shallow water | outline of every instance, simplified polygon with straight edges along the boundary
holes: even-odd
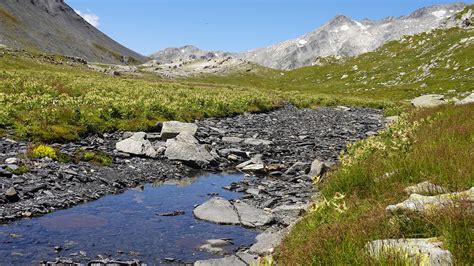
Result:
[[[216,258],[216,256],[199,251],[198,247],[207,239],[224,238],[232,239],[234,244],[229,253],[241,246],[253,244],[257,232],[239,227],[218,225],[195,219],[192,213],[195,204],[200,204],[212,197],[208,193],[217,193],[228,200],[238,197],[238,193],[226,191],[222,187],[242,179],[242,175],[207,175],[194,179],[184,180],[179,183],[149,184],[142,189],[132,189],[122,194],[107,196],[96,201],[52,213],[42,217],[18,221],[14,223],[0,226],[0,264],[24,264],[37,263],[42,260],[53,260],[58,257],[75,257],[77,261],[88,261],[79,254],[87,254],[87,259],[94,259],[97,255],[110,256],[120,259],[137,259],[152,264],[160,264],[167,258],[174,258],[184,262],[193,262],[200,259]],[[172,212],[183,209],[184,215],[165,217],[157,214]],[[62,250],[56,254],[55,246],[61,246]]]

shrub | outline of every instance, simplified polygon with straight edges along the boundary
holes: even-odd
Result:
[[[29,157],[37,159],[45,158],[47,157],[57,161],[58,157],[58,152],[53,148],[49,146],[41,144],[42,145],[39,145],[30,150],[29,154]]]
[[[112,158],[108,155],[107,154],[102,152],[86,151],[84,149],[80,149],[76,151],[75,156],[76,161],[83,161],[92,163],[104,166],[108,166],[112,164]]]

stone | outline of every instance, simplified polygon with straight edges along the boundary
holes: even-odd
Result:
[[[6,164],[10,164],[13,165],[18,164],[19,160],[17,158],[11,157],[13,158],[7,158],[5,161]]]
[[[121,141],[116,144],[116,149],[120,152],[141,156],[145,156],[154,158],[158,155],[149,140],[145,140],[146,133],[142,132],[138,132],[129,138]]]
[[[238,257],[248,265],[259,265],[258,262],[258,256],[248,253],[249,252],[239,251],[241,252],[237,252],[236,255]]]
[[[273,218],[272,214],[268,213],[261,209],[252,206],[246,203],[242,202],[237,202],[233,204],[237,211],[240,218],[240,223],[245,226],[250,227],[258,227],[266,225],[272,222]]]
[[[264,172],[265,170],[265,165],[260,163],[258,164],[251,164],[246,166],[242,168],[242,171],[255,172]]]
[[[237,213],[234,208],[230,202],[220,197],[215,197],[195,208],[193,212],[195,217],[201,220],[204,220],[220,224],[231,224],[236,225],[241,224]]]
[[[8,199],[14,199],[18,197],[18,194],[15,188],[11,187],[10,188],[6,190],[5,195]]]
[[[174,139],[167,139],[166,146],[165,157],[171,160],[176,160],[181,161],[187,165],[196,168],[204,168],[209,165],[215,163],[215,159],[213,155],[202,145],[195,139],[193,135],[185,132],[180,134]]]
[[[182,133],[186,133],[192,136],[194,136],[198,130],[198,126],[196,124],[192,123],[186,123],[175,121],[167,121],[169,122],[164,122],[162,126],[161,135],[162,140],[166,140],[171,139],[176,137],[180,134]]]
[[[444,95],[432,94],[428,94],[430,95],[425,95],[415,98],[411,101],[412,105],[416,107],[422,107],[420,108],[427,107],[434,107],[445,104],[448,102],[444,99]]]
[[[246,266],[247,264],[239,258],[236,256],[229,256],[219,259],[202,260],[194,262],[194,266],[242,266]]]
[[[301,173],[305,173],[308,168],[309,168],[309,164],[307,163],[300,162],[296,162],[283,174],[288,175],[293,175]]]
[[[250,253],[261,255],[268,255],[273,253],[275,247],[279,245],[288,232],[289,230],[286,228],[282,230],[277,230],[270,228],[264,232],[256,236],[256,240],[257,242],[250,247]]]
[[[256,155],[251,159],[240,164],[235,167],[238,169],[242,169],[250,165],[259,165],[259,164],[263,165],[262,155],[258,154],[259,155]]]
[[[455,105],[462,105],[467,104],[474,103],[474,93],[471,93],[471,94],[462,100],[455,103]]]
[[[411,194],[409,198],[403,202],[399,203],[395,205],[390,205],[385,209],[389,212],[394,213],[407,211],[410,212],[416,212],[427,213],[432,212],[444,207],[453,206],[457,206],[462,202],[466,202],[470,204],[474,203],[474,186],[472,188],[466,191],[460,192],[443,194],[435,196],[424,196],[417,194]]]
[[[322,175],[326,169],[326,165],[325,163],[317,159],[312,162],[310,170],[308,174],[311,177],[317,177]]]
[[[265,140],[253,138],[246,138],[243,143],[247,145],[258,146],[262,145],[267,146],[272,144],[272,141]]]
[[[295,221],[303,214],[305,213],[307,208],[308,208],[308,204],[294,204],[290,205],[282,205],[272,209],[272,213],[275,217],[276,221],[284,225],[290,225]]]
[[[450,251],[442,249],[442,243],[436,239],[432,238],[430,239],[394,239],[378,240],[372,241],[367,244],[367,248],[371,256],[376,257],[383,256],[388,253],[392,252],[396,254],[399,254],[415,265],[453,265],[453,258]]]
[[[222,140],[223,142],[228,143],[234,144],[243,142],[244,140],[242,138],[234,137],[223,137]]]
[[[390,124],[395,122],[399,120],[399,116],[390,116],[385,118],[385,123]]]
[[[432,195],[436,195],[446,193],[448,192],[448,190],[441,186],[433,184],[427,181],[405,188],[404,191],[408,194]]]

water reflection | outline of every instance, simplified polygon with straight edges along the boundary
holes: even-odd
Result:
[[[216,257],[202,252],[197,249],[206,239],[229,238],[235,243],[234,250],[241,245],[251,245],[257,233],[237,226],[222,226],[194,219],[192,212],[195,204],[199,204],[210,198],[209,193],[216,193],[228,199],[237,198],[239,194],[227,191],[221,188],[244,178],[240,175],[210,175],[181,180],[173,180],[144,186],[141,190],[134,189],[120,195],[107,196],[97,201],[29,220],[24,220],[8,225],[0,226],[0,265],[9,264],[27,264],[36,263],[41,260],[54,260],[57,256],[68,257],[75,256],[76,260],[86,262],[86,258],[76,254],[86,254],[89,259],[98,255],[109,256],[119,259],[138,259],[153,264],[159,264],[166,258],[172,257],[187,262]],[[185,215],[173,216],[162,216],[158,214],[174,212],[182,209]],[[58,246],[62,247],[60,251],[54,249]]]

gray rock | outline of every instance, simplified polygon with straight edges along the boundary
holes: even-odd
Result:
[[[471,94],[462,100],[455,103],[457,105],[462,105],[467,104],[474,103],[474,93],[471,93]]]
[[[291,205],[282,205],[277,207],[272,210],[272,212],[274,216],[277,221],[278,222],[284,225],[290,225],[294,222],[303,214],[304,214],[309,205],[307,204],[293,204]]]
[[[222,140],[223,142],[228,143],[234,144],[236,143],[240,143],[244,141],[242,138],[234,137],[223,137]]]
[[[293,175],[301,173],[305,173],[309,167],[309,163],[297,162],[296,162],[283,174],[288,175]]]
[[[237,211],[239,215],[241,224],[248,227],[258,227],[266,225],[273,221],[273,216],[265,211],[252,206],[246,203],[242,202],[234,202],[234,206]]]
[[[155,158],[157,154],[151,143],[145,139],[146,133],[142,132],[138,132],[129,138],[121,141],[116,144],[116,149],[121,152],[141,156],[145,156]]]
[[[235,224],[233,225],[241,224],[237,213],[234,208],[230,202],[220,197],[215,197],[204,203],[195,208],[193,212],[195,217],[199,219],[208,221],[220,224]]]
[[[270,228],[256,237],[257,242],[249,248],[250,253],[261,255],[268,255],[273,253],[275,247],[279,245],[288,232],[290,230],[286,229],[281,230],[277,230]]]
[[[412,105],[416,107],[422,107],[420,108],[427,107],[434,107],[448,103],[444,98],[444,95],[432,94],[428,94],[430,95],[425,95],[415,98],[411,101]]]
[[[166,140],[174,138],[180,134],[181,133],[186,133],[192,136],[196,134],[198,127],[196,124],[190,123],[186,123],[175,121],[167,121],[169,122],[164,122],[163,125],[161,133],[161,139]]]
[[[215,159],[205,147],[205,146],[199,144],[199,142],[189,133],[185,132],[180,134],[174,139],[168,139],[166,143],[167,149],[166,147],[165,155],[168,159],[173,160],[178,160],[192,167],[199,168],[204,168],[210,164],[214,164]]]
[[[325,163],[317,159],[313,161],[311,165],[310,172],[307,174],[311,177],[315,177],[320,176],[323,174],[326,169],[326,165]]]
[[[244,140],[244,144],[255,146],[263,145],[266,146],[271,145],[272,143],[271,141],[258,139],[254,138],[247,138]]]
[[[450,193],[434,196],[424,196],[417,194],[411,194],[409,198],[403,202],[399,203],[395,205],[389,205],[386,209],[387,211],[392,213],[408,211],[409,212],[418,212],[425,213],[435,211],[438,209],[451,206],[455,206],[462,202],[474,203],[474,186],[472,188],[466,191],[454,193]]]
[[[235,167],[238,169],[242,169],[250,165],[263,165],[262,155],[258,154],[259,155],[256,155],[251,159],[240,164]]]
[[[5,161],[6,164],[13,164],[11,165],[16,164],[20,161],[16,158],[12,157],[13,158],[7,158]]]
[[[229,256],[224,258],[218,259],[204,260],[198,261],[193,264],[196,266],[246,266],[248,265],[241,260],[241,259],[236,256]]]
[[[264,172],[265,168],[264,164],[251,164],[242,168],[242,171],[255,172]]]
[[[408,187],[404,190],[407,194],[411,194],[430,195],[434,195],[446,193],[448,192],[448,190],[441,186],[433,184],[427,181],[426,181],[416,185]]]
[[[17,193],[16,189],[12,187],[10,187],[10,188],[6,190],[5,195],[8,198],[13,198],[17,197],[18,194]]]
[[[367,243],[367,248],[371,256],[375,257],[379,257],[391,252],[399,254],[409,260],[414,265],[418,265],[421,261],[423,265],[453,265],[453,257],[449,250],[441,249],[442,243],[434,239],[388,239],[384,240],[378,240]]]
[[[258,262],[258,256],[251,254],[247,252],[239,251],[241,252],[237,252],[236,255],[238,257],[248,265],[259,265]]]

